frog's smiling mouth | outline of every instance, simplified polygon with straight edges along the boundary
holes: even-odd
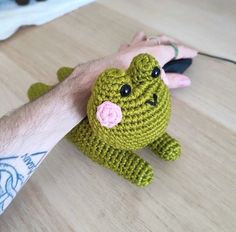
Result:
[[[156,105],[157,107],[157,95],[155,94],[153,94],[153,100],[148,100],[144,103],[149,104],[150,104],[150,105],[155,107]]]

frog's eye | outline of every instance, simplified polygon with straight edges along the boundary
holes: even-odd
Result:
[[[151,75],[153,78],[157,78],[160,74],[162,72],[160,70],[157,66],[153,68]]]
[[[131,86],[128,84],[124,84],[120,89],[120,93],[122,97],[125,97],[130,95],[131,93]]]

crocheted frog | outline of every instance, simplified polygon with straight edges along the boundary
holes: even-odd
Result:
[[[139,186],[146,186],[153,180],[153,170],[150,164],[133,152],[135,150],[146,147],[150,148],[154,154],[165,160],[175,160],[179,157],[181,149],[179,143],[166,132],[167,125],[170,117],[171,105],[169,90],[164,81],[161,67],[154,57],[148,54],[140,54],[133,59],[128,69],[124,70],[113,68],[108,69],[100,74],[92,90],[92,93],[87,106],[87,117],[69,132],[67,137],[73,144],[94,161],[112,170],[131,182]],[[40,83],[36,83],[29,89],[28,93],[30,100],[34,100],[52,87]],[[57,72],[60,82],[72,73],[73,69],[64,67]]]

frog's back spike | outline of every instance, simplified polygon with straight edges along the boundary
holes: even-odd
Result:
[[[58,69],[57,73],[57,77],[60,83],[61,82],[64,80],[73,72],[74,68],[68,67],[60,67],[62,68]]]
[[[43,83],[36,83],[32,85],[31,85],[29,89],[28,90],[27,94],[30,101],[32,101],[43,95],[45,93],[49,91],[53,86],[50,86]]]

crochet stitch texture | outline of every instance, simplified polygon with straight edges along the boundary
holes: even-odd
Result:
[[[161,68],[155,58],[148,54],[138,54],[132,61],[129,67],[126,71],[113,68],[108,69],[100,74],[92,90],[92,93],[87,106],[87,117],[69,132],[66,137],[79,149],[94,161],[112,170],[126,179],[139,186],[146,186],[153,180],[153,171],[150,164],[132,151],[145,147],[150,148],[154,154],[165,160],[175,160],[179,157],[181,149],[179,143],[165,131],[169,121],[171,108],[170,95],[169,90],[161,78]],[[110,102],[120,108],[122,113],[122,120],[117,124],[109,128],[100,123],[96,115],[98,108],[106,101]],[[29,88],[28,95],[31,101],[35,99],[53,87],[40,83],[36,83]],[[63,81],[67,77],[73,72],[73,68],[64,67],[58,70],[57,74],[59,81]],[[113,111],[111,117],[114,117]]]

